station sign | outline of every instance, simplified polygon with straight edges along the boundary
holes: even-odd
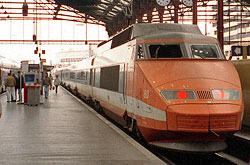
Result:
[[[39,68],[39,64],[29,64],[29,69],[32,70],[30,69],[34,70],[38,70]]]
[[[46,63],[46,59],[41,59],[41,63]]]
[[[250,46],[232,46],[231,48],[232,52],[232,56],[250,56]]]
[[[243,46],[232,46],[231,50],[232,48],[232,56],[242,56],[243,54]]]
[[[29,70],[29,66],[28,61],[22,61],[21,64],[21,71],[24,72],[28,72]]]

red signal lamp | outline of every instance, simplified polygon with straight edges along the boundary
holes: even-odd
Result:
[[[187,92],[183,91],[179,91],[177,94],[177,98],[180,99],[186,99],[187,97]]]

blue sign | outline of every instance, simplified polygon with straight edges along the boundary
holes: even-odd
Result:
[[[231,50],[232,48],[232,56],[242,56],[243,54],[243,46],[232,46]]]

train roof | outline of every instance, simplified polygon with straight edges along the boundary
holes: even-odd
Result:
[[[110,38],[110,39],[99,44],[98,47],[99,47],[109,42],[113,42],[111,44],[111,49],[115,47],[119,46],[133,39],[148,36],[157,35],[161,34],[162,35],[170,33],[185,33],[198,35],[202,35],[202,34],[197,25],[181,24],[177,24],[157,23],[138,23],[140,24],[135,24],[129,27],[121,32]]]
[[[218,43],[218,41],[216,38],[204,35],[199,34],[187,33],[172,32],[170,33],[166,33],[158,34],[160,33],[154,34],[153,34],[142,36],[138,38],[138,41],[143,41],[147,43],[147,40],[151,41],[153,43],[162,42],[166,42],[166,41],[174,43],[175,41],[176,43],[183,42],[192,42],[196,43],[198,42],[205,43],[203,42],[212,43]]]
[[[131,39],[132,38],[136,38],[142,36],[155,34],[172,33],[188,33],[197,34],[201,35],[202,34],[198,27],[199,26],[194,25],[182,24],[168,24],[164,23],[158,24],[144,23],[142,24],[137,24],[133,25],[133,30]]]

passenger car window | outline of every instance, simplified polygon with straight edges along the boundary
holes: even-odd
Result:
[[[217,45],[191,45],[191,49],[193,57],[194,58],[222,58],[219,54],[217,49],[216,46]]]
[[[150,54],[152,59],[153,58],[179,58],[183,57],[181,50],[180,45],[150,45],[149,48]]]

